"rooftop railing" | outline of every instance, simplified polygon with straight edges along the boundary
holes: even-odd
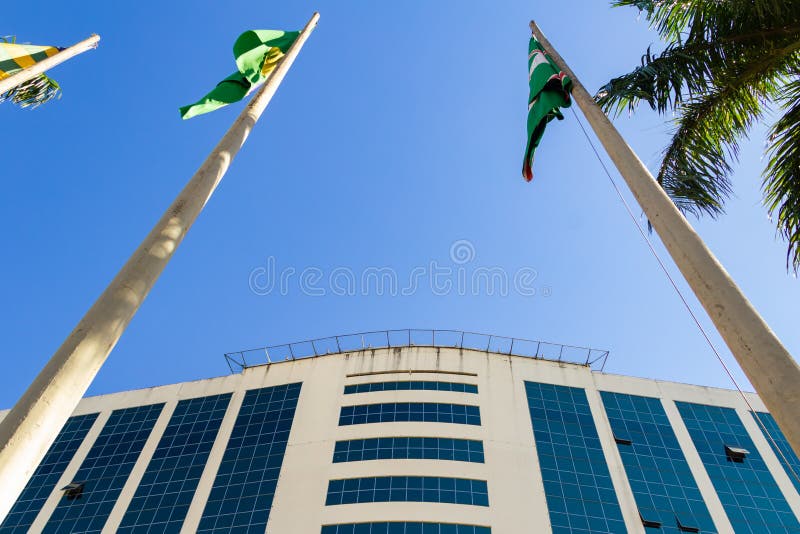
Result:
[[[602,372],[610,352],[605,350],[533,340],[454,330],[403,329],[366,332],[328,337],[226,353],[225,358],[232,373],[252,367],[287,361],[324,356],[330,354],[368,350],[405,347],[432,347],[465,349],[583,365]]]

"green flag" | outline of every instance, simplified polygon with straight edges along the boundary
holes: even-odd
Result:
[[[210,93],[194,104],[179,108],[182,118],[186,119],[215,110],[228,104],[242,100],[252,89],[264,82],[270,73],[292,45],[298,36],[299,32],[286,32],[278,30],[251,30],[240,35],[235,42],[233,49],[237,67],[237,71],[220,82]]]
[[[529,91],[527,129],[528,138],[523,167],[523,176],[527,181],[531,181],[533,177],[532,167],[534,152],[540,141],[545,130],[546,124],[555,118],[562,120],[563,116],[559,108],[571,106],[570,93],[572,89],[572,81],[556,64],[549,56],[535,38],[531,37],[529,45],[528,67],[529,71]]]

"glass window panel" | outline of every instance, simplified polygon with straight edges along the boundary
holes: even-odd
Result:
[[[525,382],[528,403],[539,459],[542,469],[547,503],[554,532],[577,534],[616,532],[607,526],[611,520],[621,516],[621,512],[602,451],[594,422],[591,416],[586,395],[584,389],[533,382]]]
[[[478,385],[472,384],[438,381],[391,381],[389,382],[383,382],[365,383],[345,386],[344,391],[345,394],[351,394],[382,391],[413,390],[451,391],[478,394]]]
[[[749,532],[773,532],[800,531],[800,523],[791,511],[786,500],[753,443],[735,409],[682,402],[676,402],[677,407],[709,476],[736,531]],[[734,462],[726,454],[725,445],[746,449],[751,452],[743,462]]]
[[[438,477],[421,477],[393,476],[391,477],[370,477],[330,481],[326,501],[327,506],[350,503],[391,502],[435,502],[485,506],[489,506],[487,485],[485,481],[479,480]],[[347,490],[354,487],[352,491]]]
[[[178,403],[141,482],[120,524],[120,529],[127,533],[168,532],[179,532],[198,483],[231,396],[226,394],[182,400]],[[159,484],[147,484],[145,480],[155,480],[157,476],[170,482]]]
[[[32,476],[0,527],[0,534],[25,533],[33,522],[47,499],[55,486],[91,427],[97,418],[98,413],[70,417]]]
[[[264,532],[269,515],[302,383],[294,383],[251,390],[247,391],[238,414],[218,472],[199,524],[197,533]],[[244,441],[234,436],[245,436],[252,439],[252,445],[246,445]]]
[[[339,426],[386,422],[406,422],[411,421],[434,422],[440,422],[475,425],[481,425],[479,407],[471,405],[460,405],[441,403],[381,403],[365,405],[343,406],[340,411]]]
[[[104,525],[164,405],[163,403],[151,405],[121,409],[113,411],[73,479],[84,483],[82,498],[70,500],[65,497],[61,498],[43,530],[47,533],[64,532],[99,533]]]

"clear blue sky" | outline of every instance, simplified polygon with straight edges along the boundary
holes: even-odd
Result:
[[[16,34],[22,43],[68,45],[96,32],[102,35],[100,47],[50,72],[64,87],[63,99],[33,111],[0,105],[3,129],[0,225],[4,228],[0,328],[6,365],[0,377],[0,407],[11,406],[132,252],[242,108],[241,104],[182,123],[177,108],[196,99],[233,70],[232,42],[241,31],[252,28],[298,29],[317,8],[321,21],[249,141],[89,390],[96,394],[226,374],[223,352],[335,334],[387,328],[426,327],[463,329],[611,349],[609,372],[726,387],[731,386],[625,213],[572,117],[550,126],[537,156],[534,184],[524,183],[519,172],[525,140],[527,21],[534,17],[590,90],[635,65],[646,46],[657,39],[633,9],[610,9],[607,2],[577,2],[569,13],[557,2],[251,2],[99,2],[82,2],[44,2],[35,13],[19,2],[4,7],[2,34]],[[784,270],[785,250],[759,201],[764,131],[762,127],[744,147],[736,176],[736,194],[724,218],[698,221],[696,227],[792,353],[800,354],[800,330],[797,325],[798,282]],[[250,276],[273,256],[277,269],[318,267],[326,278],[339,266],[358,274],[370,267],[390,267],[406,282],[417,266],[459,267],[450,258],[451,243],[468,239],[476,255],[464,268],[499,267],[512,274],[522,268],[534,270],[536,295],[436,294],[424,277],[412,295],[335,295],[323,278],[324,297],[304,294],[295,276],[285,293],[258,294],[251,289]],[[645,162],[655,169],[670,126],[645,110],[615,122]],[[711,323],[693,300],[705,326]]]

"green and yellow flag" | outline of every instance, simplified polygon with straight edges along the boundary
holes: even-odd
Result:
[[[50,46],[24,45],[6,42],[0,42],[0,80],[7,78],[59,52],[58,48]],[[59,95],[60,87],[55,81],[43,74],[42,74],[13,88],[4,94],[0,95],[0,102],[8,100],[18,104],[22,107],[35,107]]]
[[[529,71],[529,91],[527,129],[528,138],[523,167],[523,176],[526,181],[531,181],[533,177],[532,167],[535,151],[544,133],[547,123],[555,118],[561,120],[563,116],[559,108],[571,106],[570,94],[572,89],[572,81],[556,64],[545,51],[537,40],[531,36],[529,47],[528,65]]]
[[[215,110],[228,104],[242,100],[252,89],[263,83],[300,34],[296,31],[288,32],[277,30],[251,30],[240,35],[234,44],[233,50],[238,70],[219,83],[210,93],[194,104],[179,108],[182,118],[186,119]]]

